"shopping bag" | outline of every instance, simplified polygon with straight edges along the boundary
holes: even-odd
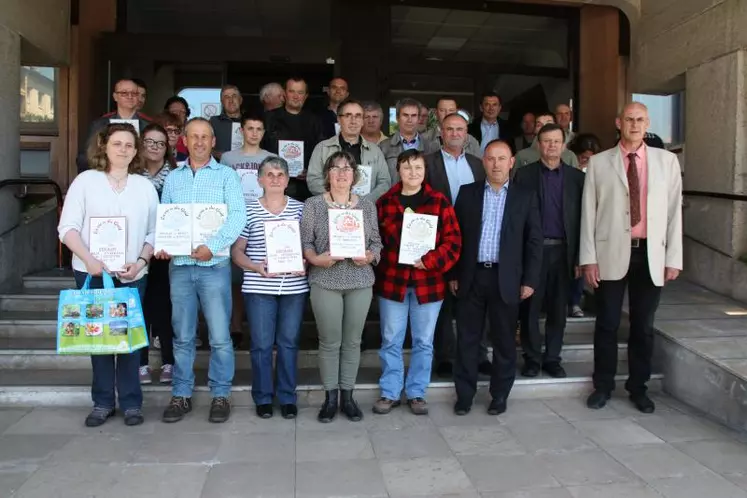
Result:
[[[87,277],[81,290],[63,290],[60,294],[58,311],[57,354],[114,354],[129,353],[148,346],[148,341],[140,298],[137,289],[129,287],[115,288],[112,278],[104,272],[103,277],[104,289],[90,289],[91,275]]]

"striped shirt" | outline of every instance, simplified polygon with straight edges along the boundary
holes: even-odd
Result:
[[[155,175],[151,175],[148,169],[144,169],[141,174],[145,177],[150,180],[160,197],[162,193],[164,184],[171,170],[171,169],[168,163],[164,163],[164,165],[157,171]]]
[[[266,258],[266,251],[264,225],[265,221],[276,220],[301,220],[304,204],[292,198],[287,198],[287,203],[285,208],[280,214],[276,215],[270,212],[262,205],[258,199],[251,201],[246,208],[247,223],[240,238],[247,239],[245,254],[255,263],[263,262]],[[299,276],[287,275],[269,278],[263,277],[257,273],[244,270],[244,277],[242,285],[242,293],[250,293],[280,295],[296,294],[309,292],[309,284],[306,276]]]
[[[481,236],[479,244],[478,257],[478,263],[491,262],[495,263],[499,262],[499,253],[501,229],[508,189],[509,182],[508,181],[497,191],[486,181],[485,183],[481,230]]]

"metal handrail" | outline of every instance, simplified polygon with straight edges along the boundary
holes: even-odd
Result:
[[[10,179],[0,180],[0,190],[8,186],[24,186],[28,187],[30,185],[47,186],[51,186],[54,191],[57,203],[57,222],[59,223],[64,200],[61,187],[54,180],[41,178],[30,178],[26,179]],[[57,259],[58,269],[63,269],[63,249],[62,242],[58,240]]]
[[[683,190],[683,196],[716,198],[719,199],[735,201],[742,201],[747,202],[747,195],[712,192],[703,191]]]

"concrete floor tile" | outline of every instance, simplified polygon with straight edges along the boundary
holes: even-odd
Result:
[[[314,462],[300,462],[296,464],[296,498],[325,498],[334,497],[367,498],[384,498],[389,496],[387,492],[381,470],[377,461],[372,459],[358,460]]]
[[[451,457],[447,458],[432,458],[431,457],[382,462],[381,467],[387,489],[391,497],[420,496],[430,497],[436,495],[454,494],[475,491],[456,458]]]
[[[208,465],[197,464],[171,465],[148,464],[146,465],[130,465],[125,467],[116,484],[106,496],[108,498],[155,497],[162,498],[200,498],[210,469]]]
[[[680,415],[681,412],[664,403],[660,402],[653,396],[650,396],[656,405],[654,414],[644,414],[637,409],[626,395],[611,398],[609,401],[608,406],[624,417],[635,419],[645,419],[658,416]]]
[[[296,436],[296,462],[339,460],[352,460],[371,459],[375,458],[373,448],[368,434],[361,426],[359,431],[346,431],[338,433],[327,431],[300,431]]]
[[[123,471],[123,467],[104,464],[92,464],[82,465],[78,463],[60,463],[62,464],[45,466],[36,471],[18,490],[14,498],[68,498],[109,496],[110,491],[116,484]]]
[[[578,397],[576,398],[561,398],[544,400],[545,404],[556,413],[569,422],[589,420],[612,419],[619,419],[625,417],[609,405],[601,410],[592,410],[586,407],[586,397]]]
[[[12,425],[6,429],[5,434],[71,434],[75,435],[90,434],[96,433],[95,429],[86,428],[84,424],[85,419],[91,409],[87,408],[76,408],[55,407],[51,408],[36,408]],[[106,423],[118,423],[117,418],[113,418]]]
[[[540,489],[535,489],[495,493],[486,493],[480,494],[481,498],[573,498],[570,493],[566,488],[542,488]]]
[[[402,459],[425,457],[434,457],[438,458],[452,456],[451,450],[441,434],[435,426],[427,426],[401,430],[377,431],[370,433],[371,439],[376,457],[381,460]]]
[[[743,473],[747,467],[747,445],[741,442],[727,441],[696,441],[694,442],[674,443],[673,446],[719,474],[729,473]]]
[[[9,427],[13,425],[17,422],[23,417],[31,411],[30,409],[0,408],[0,435],[2,435]]]
[[[134,462],[135,454],[143,442],[143,436],[129,435],[118,435],[97,434],[88,436],[76,436],[52,455],[52,461],[60,463],[70,462],[91,463],[129,463]]]
[[[506,415],[505,414],[500,417],[487,414],[487,407],[480,403],[473,404],[471,411],[465,416],[456,416],[453,411],[454,403],[434,403],[429,408],[429,418],[435,425],[440,427],[453,426],[482,426],[499,425],[502,423],[500,418]],[[507,413],[512,410],[512,403],[509,399]]]
[[[583,486],[575,486],[566,488],[573,498],[661,498],[661,495],[648,486],[642,483],[616,483],[612,484],[602,484]]]
[[[735,484],[747,492],[747,468],[744,473],[722,474],[726,479]]]
[[[710,470],[693,459],[667,444],[648,444],[637,446],[615,446],[607,448],[608,453],[618,461],[646,481],[662,478],[693,476],[711,472]]]
[[[402,405],[386,415],[374,414],[369,408],[364,417],[363,424],[370,433],[381,431],[400,430],[404,430],[426,428],[434,428],[434,424],[430,415],[426,416],[415,416],[406,406]],[[435,404],[429,404],[429,414],[439,410]]]
[[[369,412],[364,412],[364,420],[359,422],[351,422],[342,414],[338,412],[334,420],[329,423],[320,423],[317,419],[317,415],[319,411],[319,406],[311,407],[301,408],[295,421],[295,428],[298,433],[303,431],[352,432],[357,432],[366,428],[367,419],[371,418],[375,415]],[[280,417],[273,417],[273,419],[283,419]]]
[[[288,461],[293,462],[295,458],[295,433],[281,433],[251,434],[221,434],[221,443],[215,458],[218,463],[253,462],[257,463],[279,461]]]
[[[575,427],[561,418],[558,418],[558,422],[546,423],[535,423],[531,422],[508,424],[508,428],[517,438],[521,445],[525,447],[529,452],[563,452],[596,449],[596,445]]]
[[[626,468],[601,450],[576,451],[572,454],[552,453],[542,454],[537,457],[560,483],[566,486],[636,481],[636,476]]]
[[[500,492],[526,490],[537,488],[560,487],[560,483],[552,475],[546,465],[534,456],[524,455],[514,456],[481,456],[474,455],[458,457],[462,467],[473,484],[481,494],[492,492]]]
[[[14,494],[29,478],[39,468],[37,464],[28,463],[26,464],[16,464],[11,467],[5,468],[0,463],[0,489],[5,494],[1,496],[14,496]]]
[[[526,450],[506,427],[498,426],[488,426],[484,427],[475,426],[440,427],[441,433],[449,446],[456,455],[517,455],[526,454]]]
[[[65,446],[69,442],[73,436],[67,435],[7,435],[5,436],[0,436],[0,468],[6,468],[26,463],[37,463],[45,460],[52,456],[54,452]]]
[[[143,441],[136,452],[133,460],[139,464],[146,463],[193,463],[214,462],[216,455],[221,443],[221,434],[185,434],[178,436],[171,434],[157,433],[151,436],[138,436]]]
[[[509,399],[507,411],[498,417],[501,423],[510,425],[513,423],[542,423],[559,422],[563,419],[542,400],[514,400]]]
[[[573,422],[573,425],[589,438],[602,447],[621,445],[656,444],[661,444],[665,442],[633,421],[625,419],[619,420],[595,420],[579,421]]]
[[[658,415],[637,419],[636,422],[645,429],[667,442],[671,443],[704,440],[722,440],[730,438],[729,431],[725,428],[714,423],[688,415],[680,414],[675,415]]]
[[[214,465],[209,472],[200,498],[294,498],[295,492],[295,464],[291,462],[282,462],[276,461],[263,463],[234,463]]]
[[[650,481],[649,485],[667,498],[701,498],[705,497],[732,498],[747,498],[747,492],[746,492],[724,478],[715,474],[708,474],[678,478],[659,479]]]

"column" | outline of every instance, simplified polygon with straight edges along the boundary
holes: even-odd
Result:
[[[0,180],[11,178],[18,178],[20,174],[20,65],[20,35],[0,24]],[[0,236],[15,226],[19,222],[20,211],[20,203],[14,196],[15,189],[7,187],[0,190]]]

